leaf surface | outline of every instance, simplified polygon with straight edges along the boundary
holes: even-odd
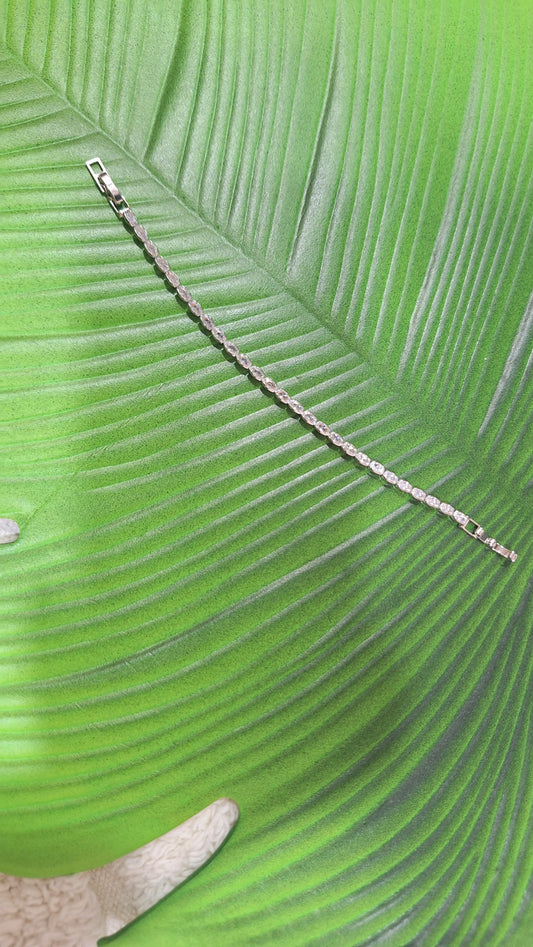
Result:
[[[532,161],[530,3],[506,4],[244,3],[39,2],[3,2],[0,104],[2,229],[1,513],[21,522],[20,543],[2,549],[0,869],[22,875],[66,873],[102,864],[160,834],[221,795],[237,800],[242,818],[223,854],[163,905],[119,938],[125,943],[271,944],[513,944],[523,936],[531,868],[531,689],[530,530]],[[373,457],[472,516],[520,555],[513,567],[327,447],[225,359],[180,308],[94,187],[83,163],[98,153],[166,258],[228,336],[303,404]]]

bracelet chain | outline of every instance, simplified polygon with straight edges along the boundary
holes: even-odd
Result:
[[[192,296],[155,245],[123,196],[113,182],[99,158],[95,158],[85,163],[97,186],[107,199],[117,215],[129,228],[177,296],[210,335],[215,342],[222,346],[226,353],[283,406],[300,418],[311,428],[341,450],[346,456],[355,460],[360,466],[421,504],[448,517],[469,535],[475,538],[508,561],[515,562],[517,558],[516,552],[503,546],[487,534],[483,528],[472,517],[404,479],[377,460],[371,458],[307,409],[259,367],[228,338],[223,330],[216,326],[212,318]],[[99,170],[92,169],[95,164]]]

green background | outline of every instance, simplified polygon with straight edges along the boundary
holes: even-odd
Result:
[[[34,876],[78,871],[107,861],[161,834],[219,796],[232,796],[242,809],[237,829],[211,864],[116,940],[125,945],[438,945],[523,945],[531,942],[531,706],[531,499],[531,341],[533,113],[532,3],[212,0],[208,2],[1,1],[0,178],[2,313],[0,359],[1,513],[21,522],[21,540],[0,552],[0,870]],[[330,449],[234,367],[182,311],[92,183],[83,162],[98,154],[163,253],[219,326],[295,397],[371,456],[471,515],[520,556],[513,566]]]

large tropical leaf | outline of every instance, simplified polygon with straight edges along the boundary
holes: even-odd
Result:
[[[531,506],[526,506],[531,405],[532,99],[531,2],[222,0],[145,3],[141,0],[4,0],[1,6],[2,428],[1,510],[23,528],[18,545],[2,547],[0,870],[29,875],[65,873],[104,863],[160,834],[220,796],[232,796],[242,809],[240,825],[212,864],[119,939],[123,944],[526,944],[531,926],[531,664],[527,589],[531,560]],[[360,448],[473,516],[520,555],[516,566],[505,562],[441,518],[373,479],[314,436],[225,359],[178,306],[90,180],[83,162],[98,153],[168,259],[225,331],[280,383]]]

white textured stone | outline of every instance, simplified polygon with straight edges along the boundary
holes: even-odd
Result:
[[[318,419],[315,426],[316,430],[321,434],[328,437],[331,432],[329,426],[324,422]]]
[[[158,248],[153,241],[149,240],[145,244],[145,249],[148,254],[155,259],[159,254]]]
[[[226,339],[224,343],[224,348],[228,354],[235,358],[238,356],[239,352],[238,346],[230,340]]]
[[[439,508],[442,513],[449,516],[453,515],[454,511],[454,507],[450,504],[445,502],[441,502]]]
[[[203,310],[200,304],[195,300],[191,299],[189,303],[189,308],[192,313],[200,318],[203,314]]]
[[[129,225],[133,228],[137,225],[138,221],[135,214],[132,210],[128,208],[121,217],[126,220]]]
[[[360,451],[359,451],[356,456],[357,461],[363,466],[367,468],[370,464],[370,459],[364,452]]]
[[[399,479],[397,474],[392,471],[386,470],[383,475],[383,479],[388,483],[392,485],[396,485]]]
[[[144,243],[148,239],[148,235],[146,230],[141,224],[135,224],[134,230],[135,236]]]
[[[213,331],[213,335],[215,327],[214,323],[211,317],[205,313],[203,311],[200,320],[201,324],[209,331]]]
[[[179,278],[175,272],[171,270],[168,270],[165,275],[168,282],[175,288],[179,287],[180,283]]]
[[[462,526],[466,526],[469,520],[469,516],[458,510],[453,513],[453,518],[458,524]]]
[[[262,369],[257,366],[252,365],[249,369],[249,373],[252,377],[258,381],[262,381],[265,377],[265,373]]]
[[[427,495],[425,498],[425,502],[427,506],[433,509],[439,509],[440,505],[440,500],[436,497],[432,495]]]
[[[422,502],[426,499],[426,493],[424,490],[415,487],[411,492],[411,494],[415,500]]]
[[[342,445],[342,450],[347,456],[354,457],[358,454],[358,450],[352,443],[348,441],[344,441]]]
[[[313,426],[316,424],[317,419],[315,415],[309,410],[305,410],[301,415],[303,420],[307,423]]]
[[[369,468],[375,475],[381,476],[385,472],[385,468],[383,464],[375,460],[370,462]]]
[[[20,529],[17,523],[13,520],[9,518],[0,518],[0,544],[7,544],[15,542],[19,537],[20,533]]]
[[[410,494],[412,491],[412,486],[410,482],[404,479],[399,479],[396,485],[400,491],[405,492],[403,493]]]

